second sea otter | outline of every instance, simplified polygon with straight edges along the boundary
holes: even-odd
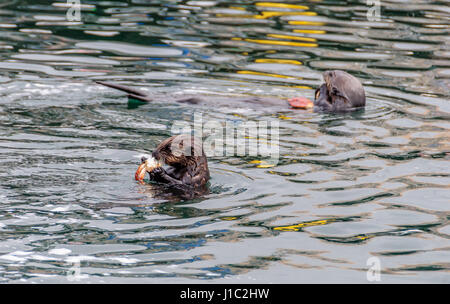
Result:
[[[315,92],[315,96],[314,103],[306,98],[302,97],[298,98],[290,98],[289,103],[295,108],[297,104],[303,109],[314,108],[314,112],[346,112],[364,108],[366,99],[364,89],[361,83],[358,79],[344,71],[338,70],[330,70],[323,73],[323,78],[325,83],[321,84]],[[201,96],[195,95],[189,96],[185,95],[183,98],[172,96],[167,96],[155,98],[162,100],[188,104],[205,104],[216,107],[225,106],[237,107],[241,106],[247,108],[264,109],[268,111],[278,111],[286,106],[286,102],[277,98],[268,98],[252,97],[240,98],[224,96]],[[130,87],[112,83],[97,81],[99,84],[123,91],[127,93],[129,98],[136,99],[145,102],[150,102],[156,99],[150,96],[145,92]]]
[[[328,112],[344,112],[359,109],[364,107],[366,101],[364,88],[358,79],[344,71],[336,70],[332,70],[323,72],[323,78],[325,82],[315,91],[314,109],[316,110]]]

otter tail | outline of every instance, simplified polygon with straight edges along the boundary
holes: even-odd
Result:
[[[131,98],[146,102],[151,102],[152,100],[145,92],[126,86],[100,81],[96,81],[96,83],[112,88],[128,93],[128,97]]]

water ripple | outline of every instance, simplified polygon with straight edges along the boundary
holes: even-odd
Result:
[[[449,282],[449,135],[449,96],[448,7],[441,3],[413,1],[408,6],[383,0],[381,21],[367,21],[365,4],[306,1],[301,4],[282,2],[178,1],[151,3],[102,2],[82,3],[81,21],[66,20],[67,3],[39,4],[32,3],[0,4],[0,80],[0,282],[150,282],[154,283],[219,282],[366,282],[367,258],[374,256],[380,259],[382,282]],[[275,166],[263,158],[244,156],[212,156],[209,161],[212,177],[207,196],[185,199],[155,185],[136,184],[132,176],[142,154],[153,150],[160,141],[168,137],[175,121],[191,122],[201,112],[204,121],[215,120],[237,124],[270,120],[280,123],[280,159]],[[314,90],[321,82],[324,69],[343,69],[357,76],[364,85],[368,99],[366,110],[350,114],[334,115],[289,109],[285,99],[299,95],[314,99]],[[107,80],[138,87],[155,97],[152,104],[135,104],[121,93],[96,85],[93,80]],[[205,100],[197,105],[177,104],[175,99],[200,96]],[[261,106],[261,100],[270,100],[270,106]]]

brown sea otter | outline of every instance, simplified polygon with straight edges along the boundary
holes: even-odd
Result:
[[[317,110],[329,112],[342,112],[354,110],[365,106],[365,94],[364,89],[360,81],[353,76],[343,71],[337,70],[323,72],[323,76],[325,83],[318,88],[315,93],[314,108]]]
[[[199,189],[205,186],[210,177],[206,156],[204,152],[201,139],[196,138],[188,134],[181,134],[169,138],[160,143],[156,149],[152,154],[152,159],[144,156],[141,160],[141,164],[137,170],[135,176],[137,180],[143,180],[147,171],[151,181],[162,183],[179,188],[190,189]],[[161,161],[170,167],[165,170],[161,165]]]
[[[324,83],[316,90],[314,103],[305,98],[293,98],[288,101],[294,107],[295,102],[299,108],[305,109],[313,107],[315,112],[344,112],[351,111],[365,107],[365,94],[363,86],[358,79],[344,71],[336,70],[332,70],[323,72]],[[195,95],[193,96],[184,96],[184,98],[176,98],[169,96],[160,97],[166,100],[182,103],[196,104],[203,103],[216,106],[231,106],[235,107],[239,105],[236,101],[241,101],[245,106],[259,108],[265,108],[267,109],[275,107],[277,109],[285,104],[279,99],[275,99],[252,97],[236,100],[235,98],[220,96],[208,96],[207,99]],[[97,83],[126,92],[129,98],[136,99],[145,102],[149,102],[155,100],[142,91],[125,86],[101,81],[97,81]]]

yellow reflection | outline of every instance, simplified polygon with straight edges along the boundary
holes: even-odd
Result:
[[[312,87],[306,86],[296,85],[298,86],[291,86],[294,88],[304,89],[308,89],[309,90],[310,89],[314,89]],[[305,122],[302,123],[309,123],[305,121]]]
[[[256,5],[255,6],[269,7],[280,8],[286,8],[297,9],[301,9],[306,10],[310,8],[307,6],[298,5],[281,3],[267,2],[258,2],[254,4]]]
[[[279,45],[288,46],[310,47],[316,47],[319,46],[315,43],[304,43],[298,42],[284,41],[272,40],[252,39],[244,39],[245,41],[250,42],[261,44]]]
[[[282,231],[298,231],[303,228],[307,227],[323,225],[336,221],[332,219],[328,219],[330,220],[321,220],[306,222],[300,223],[295,225],[283,226],[274,227],[273,230]]]
[[[258,8],[266,8],[265,10],[260,12],[260,14],[256,15],[252,15],[246,9],[245,7],[235,6],[229,6],[229,9],[237,10],[247,12],[249,13],[249,14],[235,13],[237,14],[230,13],[216,14],[217,17],[227,17],[246,18],[265,19],[273,17],[282,16],[293,16],[297,15],[302,16],[317,16],[317,12],[307,11],[304,10],[309,10],[308,6],[292,4],[281,3],[271,2],[258,2],[253,5]],[[286,10],[279,10],[280,8]]]
[[[239,10],[246,10],[246,9],[242,7],[231,6],[228,8],[232,9]]]
[[[255,63],[274,63],[285,64],[289,64],[302,65],[302,62],[296,60],[282,59],[260,58],[262,59],[257,59],[256,58]]]
[[[226,217],[222,217],[219,219],[226,221],[230,221],[238,219],[236,216],[224,216]]]
[[[260,168],[270,168],[276,166],[272,164],[260,164],[262,165],[258,165],[255,167]]]
[[[273,38],[285,39],[298,40],[304,41],[315,42],[318,40],[314,38],[303,37],[287,35],[275,34],[269,34],[266,36]]]
[[[258,160],[252,160],[254,161],[250,161],[249,164],[259,164],[255,167],[260,168],[268,168],[276,166],[274,164],[270,164],[264,161]]]
[[[370,238],[374,237],[374,235],[360,235],[356,236],[357,239],[362,240],[366,240]]]
[[[284,12],[268,11],[264,11],[259,15],[254,15],[253,18],[258,19],[266,19],[271,17],[280,16],[284,16],[288,15],[293,16],[291,15],[315,16],[318,14],[314,12]]]
[[[268,73],[258,72],[254,71],[240,70],[242,71],[237,71],[238,74],[255,75],[261,76],[274,77],[288,79],[295,79],[295,77],[288,76],[276,74]]]
[[[289,21],[289,24],[294,25],[305,25],[318,26],[325,25],[325,23],[323,22],[306,21],[305,21]]]
[[[286,116],[282,114],[281,114],[277,117],[280,119],[284,120],[288,120],[292,119],[292,117]]]
[[[324,34],[327,32],[323,30],[317,30],[301,29],[294,29],[293,31],[294,33],[298,33],[315,34]]]
[[[264,11],[257,15],[243,14],[222,13],[216,14],[216,17],[227,17],[244,18],[265,19],[278,16],[284,16],[286,15],[293,16],[297,15],[302,16],[315,16],[318,14],[314,12],[286,12],[268,11]]]

